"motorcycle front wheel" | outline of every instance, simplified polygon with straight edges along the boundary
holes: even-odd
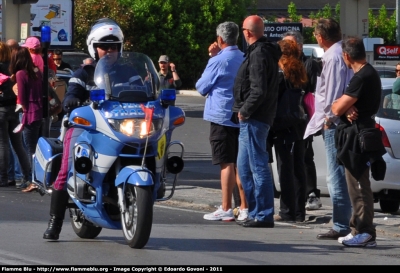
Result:
[[[95,226],[90,222],[86,220],[85,220],[83,216],[82,216],[77,219],[72,218],[74,217],[69,218],[71,219],[71,224],[74,231],[78,237],[86,239],[93,239],[97,237],[103,229],[100,227]]]
[[[141,249],[146,245],[149,239],[152,227],[153,213],[153,207],[152,192],[150,187],[141,187],[127,184],[124,191],[125,207],[121,215],[121,222],[124,236],[128,244],[132,248]]]

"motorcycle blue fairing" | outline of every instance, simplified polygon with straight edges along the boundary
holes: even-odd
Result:
[[[85,106],[74,109],[70,114],[69,119],[69,120],[74,126],[82,128],[91,130],[95,130],[96,128],[96,119],[95,119],[93,111],[90,106]],[[83,117],[90,122],[90,125],[84,126],[86,125],[77,124],[74,120],[75,117]]]
[[[115,185],[117,186],[125,182],[136,186],[150,186],[154,185],[153,178],[151,171],[144,167],[138,166],[134,166],[130,166],[124,167],[119,173],[115,180]]]
[[[184,111],[173,105],[176,99],[176,91],[172,89],[160,90],[160,82],[154,65],[149,57],[143,54],[132,52],[123,57],[109,54],[99,60],[96,66],[93,78],[97,91],[91,90],[89,105],[76,108],[64,119],[59,140],[40,141],[33,164],[34,182],[42,192],[51,193],[50,185],[55,179],[49,176],[59,170],[62,163],[52,162],[54,155],[62,153],[62,142],[69,127],[81,128],[72,136],[75,144],[68,161],[73,160],[68,171],[67,190],[72,202],[68,204],[73,230],[80,238],[93,239],[99,234],[102,228],[121,229],[128,245],[133,248],[143,248],[149,239],[153,220],[153,206],[155,201],[167,201],[173,196],[177,180],[177,176],[183,168],[184,145],[178,141],[171,141],[173,129],[185,123]],[[171,147],[177,147],[180,152],[170,151]]]

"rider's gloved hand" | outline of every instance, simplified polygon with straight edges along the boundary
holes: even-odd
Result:
[[[66,98],[64,104],[64,109],[66,112],[70,112],[71,111],[77,107],[80,106],[80,99],[75,97],[68,97],[70,98]]]

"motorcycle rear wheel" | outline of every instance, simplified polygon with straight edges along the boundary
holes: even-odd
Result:
[[[103,229],[100,227],[94,226],[93,224],[86,220],[82,218],[81,220],[77,221],[76,221],[71,217],[70,219],[72,227],[77,236],[81,238],[88,239],[93,239],[97,237]]]
[[[141,249],[146,245],[149,239],[152,227],[153,213],[153,207],[152,192],[150,187],[141,187],[127,184],[124,191],[125,205],[124,212],[121,213],[121,221],[123,234],[128,244],[131,248]]]

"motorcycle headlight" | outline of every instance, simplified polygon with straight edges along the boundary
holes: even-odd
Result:
[[[147,136],[146,131],[147,125],[145,119],[108,119],[108,121],[110,125],[114,130],[119,132],[127,136],[131,136],[136,137],[143,138]],[[162,125],[162,119],[155,119],[151,122],[149,134],[147,135],[151,136],[161,129]]]

